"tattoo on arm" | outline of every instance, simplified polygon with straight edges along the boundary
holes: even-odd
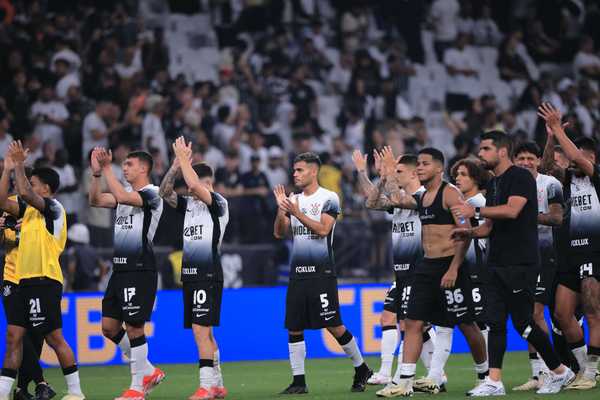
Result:
[[[381,179],[375,188],[375,189],[370,192],[368,197],[366,201],[366,207],[370,209],[381,210],[386,210],[392,207],[392,203],[389,197],[385,194],[383,189],[386,185],[386,179]]]
[[[166,175],[164,177],[161,183],[159,190],[159,194],[171,207],[176,208],[178,203],[177,196],[173,189],[174,187],[174,183],[177,177],[178,173],[178,169],[170,168]]]
[[[358,180],[360,188],[364,195],[368,197],[372,191],[376,189],[374,184],[371,182],[366,171],[360,171],[358,174]]]

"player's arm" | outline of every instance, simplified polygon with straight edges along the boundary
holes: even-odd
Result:
[[[555,156],[555,147],[557,144],[555,137],[550,128],[546,124],[547,137],[546,144],[544,149],[540,167],[540,171],[541,173],[553,176],[561,182],[564,182],[565,170],[556,164],[554,156]]]
[[[18,195],[24,202],[42,212],[46,209],[46,203],[44,198],[35,193],[26,175],[25,170],[24,163],[28,155],[28,150],[24,149],[20,141],[10,143],[9,148],[10,157],[14,163],[14,167],[16,186]]]
[[[358,182],[360,188],[364,196],[368,197],[370,193],[376,189],[375,185],[370,181],[367,170],[367,156],[365,153],[364,155],[358,150],[354,150],[352,157],[355,168],[357,172]]]
[[[547,187],[547,194],[549,209],[549,213],[542,213],[538,214],[538,223],[543,225],[552,226],[558,226],[562,225],[563,219],[563,210],[564,198],[562,189],[562,185],[557,181],[553,181]]]
[[[210,206],[213,200],[210,190],[202,183],[193,169],[191,163],[192,150],[191,147],[191,142],[186,145],[184,137],[178,137],[173,145],[173,149],[180,166],[183,177],[190,192],[193,196],[207,205]]]
[[[449,267],[447,271],[442,278],[441,283],[441,287],[446,288],[450,288],[454,287],[458,276],[458,271],[463,263],[468,248],[470,244],[470,240],[453,240],[455,252]],[[461,204],[464,200],[463,196],[458,189],[452,186],[446,186],[443,195],[443,199],[448,209],[456,205]],[[452,213],[456,229],[471,229],[471,225],[469,219],[465,218],[454,213]]]
[[[164,201],[174,208],[177,208],[178,201],[178,197],[174,190],[174,184],[180,172],[180,168],[176,157],[172,165],[168,171],[164,176],[159,188],[159,196],[163,198]]]
[[[128,192],[115,175],[111,167],[112,161],[112,154],[110,150],[100,149],[97,155],[98,162],[102,169],[102,172],[105,178],[110,192],[114,197],[117,204],[123,204],[141,208],[144,204],[142,196],[136,191]]]
[[[516,219],[519,215],[527,202],[527,198],[520,195],[510,195],[506,204],[496,206],[484,207],[480,207],[480,216],[485,218],[494,220],[497,219]],[[452,211],[453,215],[461,216],[467,219],[474,217],[475,213],[475,208],[464,201],[453,206]]]
[[[93,207],[104,208],[115,208],[117,204],[115,197],[110,193],[102,193],[101,186],[102,169],[99,164],[96,156],[100,150],[99,148],[92,150],[90,161],[90,166],[92,173],[88,196],[89,205]]]
[[[386,180],[383,176],[377,185],[373,185],[374,189],[369,192],[365,202],[365,206],[370,209],[377,210],[389,210],[392,206],[392,202],[390,198],[384,193],[384,189],[386,185]]]
[[[4,161],[4,166],[0,180],[0,208],[13,216],[18,217],[19,215],[19,207],[18,202],[9,199],[8,197],[10,182],[10,175],[14,168],[14,164],[11,159],[10,154],[7,154]]]
[[[573,162],[589,177],[593,177],[595,172],[594,164],[584,156],[584,155],[568,137],[561,122],[561,113],[550,104],[548,103],[543,103],[538,109],[538,115],[543,118],[553,133],[568,159]]]
[[[339,202],[336,204],[332,204],[333,200],[328,200],[322,209],[320,220],[317,221],[310,218],[300,210],[297,199],[286,198],[282,200],[281,209],[285,212],[290,214],[300,221],[303,225],[311,230],[315,234],[322,237],[327,236],[332,230],[339,212]]]

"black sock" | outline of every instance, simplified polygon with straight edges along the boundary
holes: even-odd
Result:
[[[355,371],[355,372],[360,373],[358,372],[362,372],[369,369],[366,363],[364,361],[362,364],[357,367],[354,367]]]
[[[214,363],[213,359],[200,359],[199,362],[199,368],[208,367],[214,367]]]
[[[489,368],[488,370],[482,373],[477,373],[477,376],[479,380],[484,380],[488,375],[489,377]]]
[[[337,341],[340,346],[343,346],[347,344],[352,340],[353,336],[350,331],[346,330],[339,338],[336,338]]]
[[[301,375],[294,375],[292,385],[295,386],[306,386],[305,375],[303,374]]]
[[[117,345],[118,345],[126,333],[125,329],[121,328],[121,330],[113,337],[109,338],[111,341]]]

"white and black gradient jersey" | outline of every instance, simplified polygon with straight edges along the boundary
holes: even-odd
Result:
[[[600,166],[595,165],[593,177],[577,177],[569,170],[567,173],[565,181],[565,196],[569,210],[568,216],[569,238],[570,254],[579,254],[600,253],[600,204],[599,200],[600,182]]]
[[[228,201],[218,193],[211,192],[212,201],[210,205],[190,196],[178,196],[177,207],[177,212],[185,215],[183,227],[183,249],[181,281],[186,282],[206,280],[217,281],[223,281],[223,274],[221,262],[220,249],[225,230],[229,220]]]
[[[407,276],[423,256],[422,240],[421,233],[421,221],[417,210],[404,209],[395,207],[387,211],[393,214],[392,225],[392,251],[394,272],[397,279]],[[423,194],[425,189],[421,186],[412,196],[419,196]]]
[[[309,228],[305,226],[294,216],[290,216],[293,239],[293,245],[290,269],[290,280],[319,278],[331,276],[336,277],[333,248],[333,239],[335,224],[330,233],[324,237],[314,234]],[[313,220],[320,221],[322,214],[328,214],[334,218],[340,214],[340,201],[336,193],[320,187],[311,195],[307,196],[302,193],[295,195],[295,199],[298,203],[301,212]]]
[[[538,212],[545,214],[549,212],[549,206],[552,204],[564,204],[563,188],[561,183],[555,177],[548,175],[538,174],[536,178],[538,208]],[[555,254],[554,237],[554,228],[546,225],[538,224],[538,236],[539,246],[542,257],[541,258],[543,264],[549,257],[553,259]]]
[[[477,280],[483,279],[484,270],[487,257],[488,238],[473,238],[465,255],[465,263],[468,268],[469,273],[472,279]],[[466,202],[473,207],[486,207],[486,198],[481,192],[465,200]],[[485,219],[478,220],[474,218],[470,220],[472,227],[476,227],[484,223]]]
[[[114,246],[113,267],[114,271],[131,271],[156,270],[156,262],[153,250],[153,241],[163,209],[163,201],[159,194],[159,187],[150,184],[137,191],[144,202],[141,208],[123,204],[117,204],[114,233]],[[132,187],[126,187],[127,192],[133,191]]]

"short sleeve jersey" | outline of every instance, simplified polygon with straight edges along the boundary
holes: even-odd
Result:
[[[490,241],[488,264],[496,266],[529,265],[537,266],[539,262],[539,253],[531,250],[538,248],[537,216],[538,210],[536,183],[531,173],[521,167],[511,166],[502,175],[492,178],[488,184],[486,194],[486,206],[497,206],[507,204],[509,198],[513,196],[526,198],[526,203],[516,219],[494,219],[493,227],[489,237]]]
[[[334,263],[333,240],[335,225],[327,236],[323,237],[315,234],[295,217],[290,216],[293,239],[290,280],[305,279],[314,279],[329,276],[335,276],[336,272]],[[327,214],[336,219],[340,211],[340,202],[337,193],[319,187],[316,192],[308,196],[302,193],[295,195],[301,212],[311,219],[321,221],[321,214]]]
[[[465,257],[466,264],[469,268],[469,273],[472,275],[480,275],[485,264],[488,243],[488,239],[484,238],[476,238],[471,241]],[[478,193],[465,201],[473,207],[485,207],[486,203],[486,198],[482,193]],[[472,219],[471,223],[473,227],[481,225],[484,221]]]
[[[130,271],[153,270],[157,268],[153,248],[153,241],[163,209],[163,201],[158,192],[159,188],[151,184],[141,188],[138,192],[143,202],[142,206],[138,207],[122,204],[117,204],[114,232],[114,251],[113,262],[115,271]],[[133,191],[130,187],[126,191]]]
[[[550,204],[564,204],[563,189],[562,184],[553,176],[538,174],[536,178],[538,209],[538,213],[548,213]],[[553,228],[550,226],[539,224],[538,229],[539,247],[542,254],[554,254],[554,235]]]
[[[600,166],[596,165],[594,168],[594,173],[591,178],[587,176],[581,177],[575,176],[568,170],[565,183],[565,197],[568,199],[567,204],[569,208],[568,219],[570,251],[571,254],[579,254],[600,253],[600,204],[599,200],[600,180]]]
[[[187,282],[204,280],[223,281],[223,274],[220,255],[220,248],[225,230],[229,219],[228,203],[226,199],[218,193],[211,192],[212,200],[210,206],[192,196],[178,196],[177,211],[184,215],[183,234],[183,252],[181,278],[182,282]]]
[[[396,277],[399,278],[407,275],[423,255],[421,235],[421,223],[418,211],[408,209],[394,208],[390,211],[393,212],[392,227],[392,239],[393,265]],[[413,194],[419,196],[423,193],[425,189],[421,187]]]

